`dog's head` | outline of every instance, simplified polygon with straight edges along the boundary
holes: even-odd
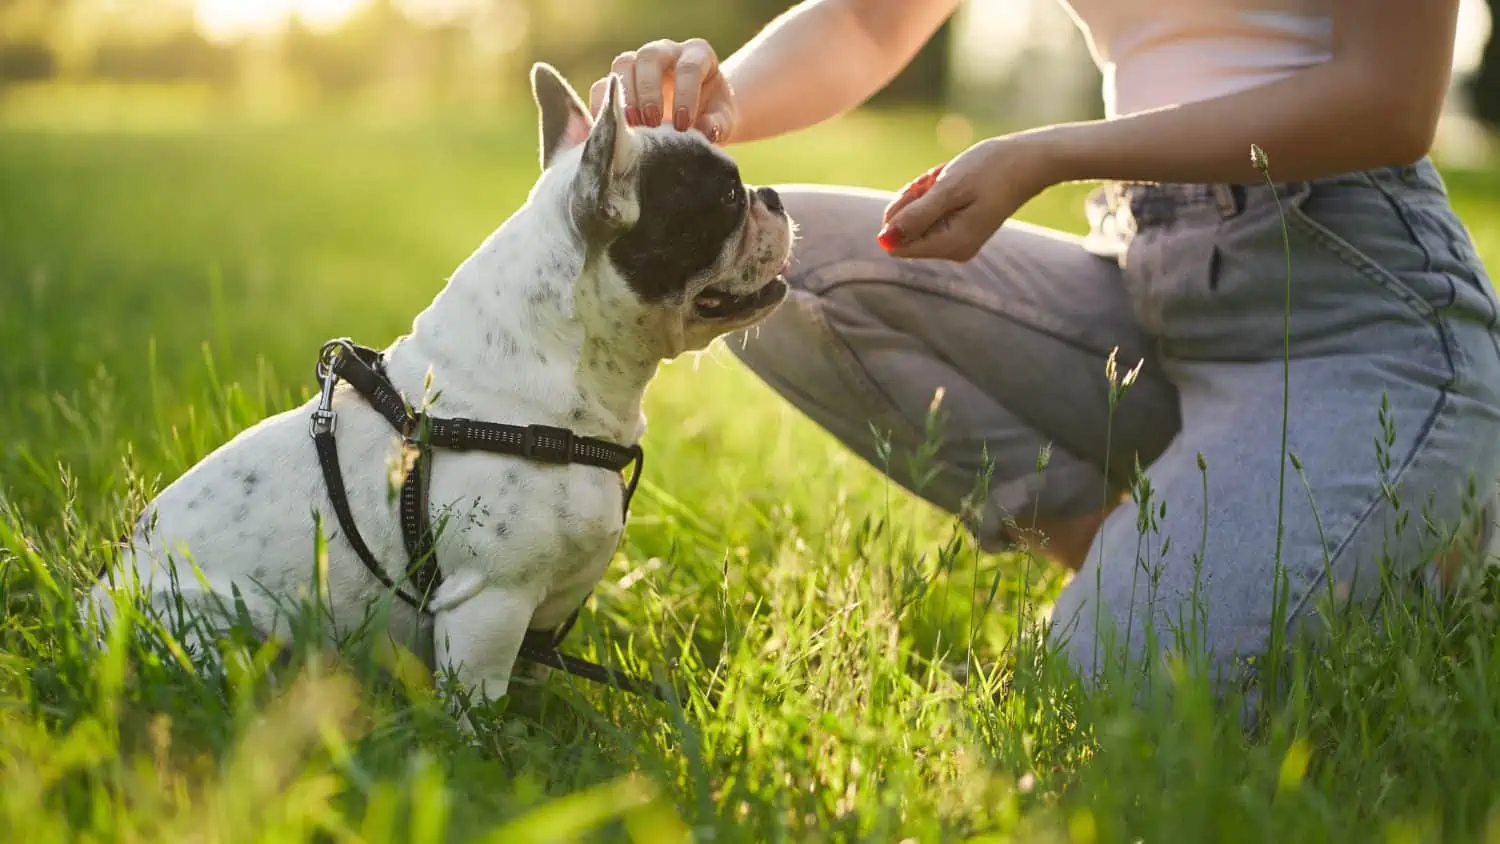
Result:
[[[745,185],[734,161],[695,130],[681,133],[668,127],[632,128],[625,121],[618,77],[612,76],[597,121],[569,84],[550,66],[539,63],[532,68],[531,83],[540,118],[540,154],[543,173],[533,198],[559,202],[584,250],[585,264],[580,283],[593,286],[575,296],[576,307],[606,310],[605,314],[579,314],[585,318],[602,316],[618,322],[626,319],[663,359],[707,347],[717,336],[755,324],[769,315],[787,294],[784,274],[791,252],[793,225],[774,190]]]

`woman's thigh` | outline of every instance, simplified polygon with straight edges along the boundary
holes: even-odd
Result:
[[[929,501],[966,517],[986,548],[999,548],[1005,540],[1004,521],[1075,516],[1098,509],[1107,495],[1104,468],[1118,490],[1136,460],[1147,464],[1163,450],[1179,427],[1175,391],[1152,362],[1149,342],[1134,321],[1116,261],[1090,254],[1074,236],[1016,222],[1005,224],[973,261],[897,260],[883,253],[874,240],[888,195],[859,189],[777,187],[799,231],[789,278],[793,289],[786,303],[761,326],[729,340],[729,346],[763,380],[856,453]],[[1118,377],[1146,358],[1136,383],[1112,409],[1105,362],[1116,347]]]
[[[1430,169],[1293,186],[1282,198],[1286,232],[1273,197],[1251,190],[1228,217],[1187,208],[1155,218],[1133,248],[1127,282],[1142,320],[1155,321],[1163,343],[1163,366],[1179,389],[1184,431],[1145,473],[1144,495],[1107,519],[1083,568],[1053,608],[1053,634],[1085,675],[1101,665],[1104,645],[1123,646],[1131,656],[1185,642],[1204,649],[1221,680],[1239,677],[1243,658],[1261,655],[1277,630],[1321,630],[1319,605],[1369,607],[1387,572],[1402,582],[1488,514],[1500,468],[1500,353],[1494,327],[1496,297]],[[1288,317],[1284,236],[1291,246],[1291,309]]]

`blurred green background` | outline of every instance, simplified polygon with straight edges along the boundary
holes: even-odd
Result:
[[[312,110],[358,112],[390,119],[448,109],[469,113],[524,95],[525,68],[538,59],[554,63],[583,88],[606,70],[613,55],[656,38],[705,37],[725,56],[791,4],[766,0],[717,0],[709,4],[660,0],[0,0],[0,116],[13,120],[59,120],[70,97],[79,99],[71,117],[94,122],[161,119],[175,104],[177,119],[221,119],[227,113],[264,119]],[[871,101],[875,107],[898,104],[961,109],[969,115],[1022,123],[1089,115],[1099,111],[1098,77],[1071,19],[1055,0],[973,0],[966,2],[898,79]],[[1462,0],[1453,111],[1500,121],[1500,57],[1490,39],[1490,0]],[[157,107],[109,98],[123,87],[157,89]]]

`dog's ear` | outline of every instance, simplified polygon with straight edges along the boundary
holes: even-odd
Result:
[[[601,111],[586,140],[578,173],[573,186],[575,211],[581,222],[616,232],[633,225],[639,212],[635,186],[641,147],[639,136],[626,124],[620,77],[612,73],[608,79]]]
[[[532,66],[530,77],[533,96],[539,112],[540,160],[543,171],[549,167],[557,154],[580,144],[588,139],[594,122],[589,115],[587,107],[560,73],[549,64],[538,62]]]

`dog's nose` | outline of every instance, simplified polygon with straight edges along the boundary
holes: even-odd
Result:
[[[782,213],[784,209],[781,199],[774,189],[768,187],[759,187],[756,192],[763,203],[772,213]]]

